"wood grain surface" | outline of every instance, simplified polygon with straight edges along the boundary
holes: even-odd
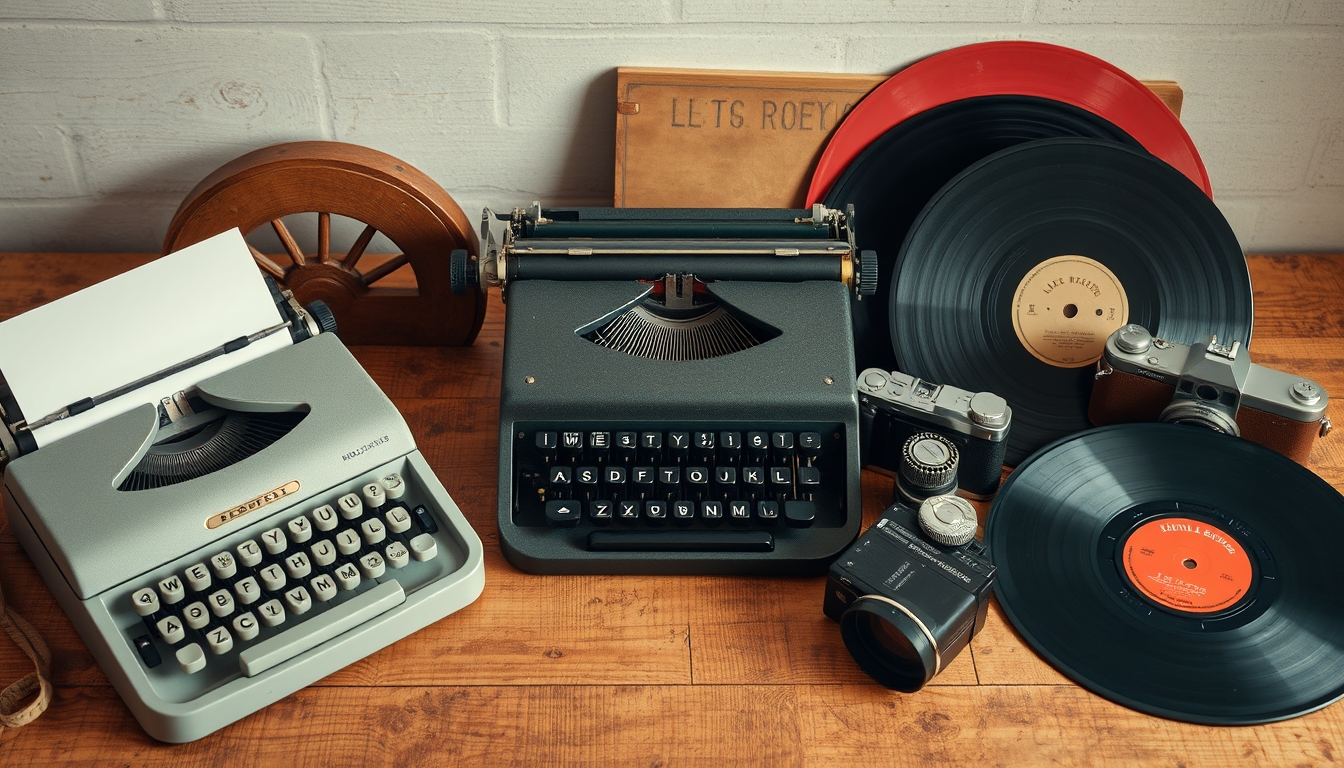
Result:
[[[159,745],[144,734],[108,684],[7,527],[0,522],[0,581],[11,604],[45,636],[55,655],[56,698],[48,712],[29,726],[0,734],[0,765],[90,764],[187,766],[244,765],[810,765],[1325,765],[1344,760],[1344,707],[1337,705],[1285,723],[1219,729],[1169,722],[1121,708],[1068,682],[1026,647],[994,605],[986,628],[929,688],[909,696],[873,684],[849,659],[835,625],[821,615],[822,578],[532,576],[513,569],[500,554],[495,521],[498,401],[504,311],[494,295],[477,343],[467,348],[355,347],[354,354],[404,413],[426,458],[486,543],[487,588],[480,599],[465,609],[195,744]],[[1307,374],[1335,393],[1344,390],[1344,257],[1277,256],[1250,258],[1257,313],[1252,352],[1256,362]],[[0,319],[143,263],[149,255],[0,254]],[[1344,490],[1344,434],[1320,440],[1312,455],[1312,470]],[[890,480],[864,473],[865,526],[874,521],[890,491]],[[0,685],[28,673],[28,661],[13,645],[0,639]]]

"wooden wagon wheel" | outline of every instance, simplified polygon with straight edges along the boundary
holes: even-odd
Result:
[[[302,304],[319,298],[332,309],[346,344],[466,345],[472,343],[484,320],[485,294],[452,295],[450,284],[450,255],[456,248],[475,253],[475,235],[461,209],[439,185],[415,168],[379,151],[340,142],[307,141],[275,145],[240,156],[207,176],[183,201],[169,226],[162,252],[172,252],[237,226],[245,235],[264,225],[272,226],[288,254],[288,265],[252,249],[258,266],[295,294]],[[318,216],[318,240],[316,253],[304,253],[281,219],[306,212]],[[334,213],[367,225],[344,253],[332,253],[330,218]],[[365,249],[379,231],[398,246],[400,254],[371,268],[361,269]],[[378,282],[408,263],[418,283],[415,288],[379,286]]]

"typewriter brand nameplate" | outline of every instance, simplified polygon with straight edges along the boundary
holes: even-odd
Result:
[[[283,498],[297,493],[300,487],[299,481],[295,480],[269,491],[221,513],[212,515],[206,522],[206,528],[215,529],[233,520],[257,510]]]

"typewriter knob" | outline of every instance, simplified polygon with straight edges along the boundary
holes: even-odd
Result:
[[[865,250],[860,252],[858,295],[863,296],[871,296],[876,293],[878,280],[878,261],[875,251]]]
[[[952,492],[956,489],[959,452],[954,444],[939,434],[929,432],[916,434],[907,439],[902,448],[896,488],[898,498],[902,497],[909,502],[918,503],[927,498]]]
[[[451,289],[454,295],[464,295],[479,288],[479,270],[466,249],[458,249],[451,252],[450,260],[450,279]]]
[[[315,300],[305,305],[305,308],[316,322],[323,333],[330,333],[334,335],[339,335],[337,322],[335,317],[331,310],[326,303],[320,300]]]

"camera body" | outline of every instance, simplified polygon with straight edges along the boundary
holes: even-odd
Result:
[[[970,510],[970,541],[957,547],[936,543],[920,525],[920,512],[901,502],[893,505],[829,568],[823,610],[826,616],[840,624],[843,637],[854,659],[878,682],[895,689],[913,693],[944,668],[984,627],[996,569],[987,556],[985,546],[974,538],[974,510],[962,499],[944,495],[924,501],[924,505],[950,499]],[[859,635],[888,632],[895,628],[908,644],[893,649],[889,639],[879,648],[867,647]],[[864,629],[880,622],[890,625],[878,630]]]
[[[1088,418],[1097,426],[1119,423],[1158,421],[1193,424],[1240,437],[1270,448],[1304,465],[1316,439],[1328,433],[1331,425],[1326,415],[1329,399],[1326,390],[1314,381],[1252,363],[1248,353],[1235,341],[1228,345],[1218,344],[1216,337],[1192,347],[1155,338],[1141,326],[1129,324],[1111,333],[1100,361],[1089,404]]]
[[[1003,398],[987,392],[976,393],[950,386],[930,383],[904,373],[871,368],[860,373],[856,384],[860,407],[860,459],[865,466],[895,476],[900,466],[902,446],[910,436],[924,432],[934,432],[955,443],[959,453],[957,484],[963,495],[978,499],[991,498],[999,487],[1011,420],[1011,410]]]

